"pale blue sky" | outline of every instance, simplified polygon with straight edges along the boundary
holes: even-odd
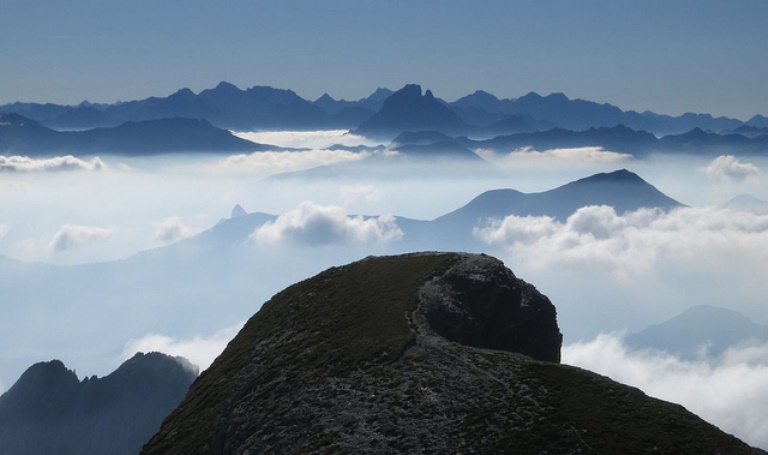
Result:
[[[197,92],[225,80],[244,88],[260,84],[291,89],[311,100],[327,92],[335,98],[358,99],[381,87],[396,89],[407,83],[418,83],[450,101],[480,88],[502,97],[518,97],[532,90],[542,94],[562,92],[571,97],[613,103],[623,108],[675,114],[691,111],[747,118],[759,113],[768,115],[768,1],[654,0],[527,1],[503,0],[472,1],[456,0],[386,1],[359,0],[67,0],[0,0],[0,102],[30,101],[72,104],[80,101],[109,102],[169,94],[184,86]]]

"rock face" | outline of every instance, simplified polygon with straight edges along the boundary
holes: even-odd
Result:
[[[197,370],[185,361],[157,353],[139,354],[127,361],[111,374],[103,378],[90,377],[82,381],[60,361],[41,362],[30,367],[10,389],[0,397],[0,453],[6,455],[69,454],[135,454],[152,434],[158,429],[162,420],[181,400],[197,374]]]
[[[142,451],[146,454],[367,453],[638,453],[760,453],[675,405],[652,399],[638,391],[585,371],[557,364],[561,339],[552,304],[532,286],[516,278],[500,261],[486,256],[451,253],[423,253],[392,257],[373,257],[327,271],[279,292],[254,315],[216,361],[192,386],[188,395]]]

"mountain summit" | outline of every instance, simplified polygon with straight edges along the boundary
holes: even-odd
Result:
[[[761,453],[677,406],[647,397],[638,390],[582,370],[558,364],[561,339],[552,303],[531,285],[519,279],[499,261],[488,256],[453,253],[420,253],[391,257],[373,257],[322,272],[275,295],[246,325],[209,369],[200,376],[181,405],[165,421],[161,429],[143,449],[143,454],[348,453],[648,453]]]
[[[468,131],[469,127],[455,112],[434,97],[429,89],[422,96],[422,89],[420,85],[411,84],[404,87],[387,98],[378,112],[359,126],[356,132],[371,137],[392,139],[399,134],[406,131],[438,131],[449,134]]]

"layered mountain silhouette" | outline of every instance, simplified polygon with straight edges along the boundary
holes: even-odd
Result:
[[[654,349],[688,359],[705,358],[711,356],[717,356],[729,349],[748,343],[768,343],[768,326],[757,324],[744,315],[732,310],[708,305],[697,305],[666,321],[651,326],[639,332],[628,335],[625,339],[627,345],[635,349]]]
[[[421,86],[413,84],[404,87],[387,98],[378,112],[359,126],[355,131],[359,134],[371,137],[391,139],[403,132],[412,131],[438,131],[454,135],[468,132],[471,128],[453,111],[443,103],[437,100],[429,89],[423,95]]]
[[[235,136],[228,131],[216,128],[207,121],[180,117],[124,123],[116,127],[98,128],[82,131],[56,131],[43,126],[39,123],[16,114],[3,114],[0,118],[0,153],[30,156],[44,156],[67,154],[78,156],[100,154],[115,154],[135,156],[165,153],[193,152],[241,152],[277,149],[276,147],[253,143]]]
[[[9,390],[0,397],[0,452],[7,455],[66,454],[136,454],[149,437],[157,431],[163,419],[183,398],[192,382],[197,376],[197,368],[180,358],[174,358],[158,353],[136,355],[121,365],[116,371],[102,378],[92,377],[81,380],[60,361],[41,362],[30,367]]]
[[[454,137],[466,135],[495,150],[529,147],[540,149],[560,147],[596,146],[612,150],[640,155],[653,152],[672,153],[762,154],[768,145],[767,122],[764,116],[757,115],[745,122],[735,119],[690,113],[675,117],[647,112],[624,111],[613,105],[569,98],[560,92],[542,96],[533,92],[515,99],[500,99],[487,92],[479,91],[449,103],[437,98],[428,90],[423,94],[419,85],[410,84],[395,92],[381,88],[365,98],[355,101],[336,100],[326,94],[311,103],[290,90],[259,86],[243,89],[226,82],[222,82],[214,88],[195,93],[185,88],[165,97],[152,97],[141,100],[104,104],[81,103],[75,106],[28,103],[14,103],[0,106],[0,113],[17,114],[53,129],[80,130],[118,126],[125,123],[177,118],[202,119],[219,128],[234,130],[298,130],[340,128],[349,129],[374,138],[388,140],[404,132],[439,131]]]
[[[372,257],[341,267],[335,267],[285,289],[270,300],[250,320],[211,367],[196,380],[184,401],[169,415],[158,432],[143,449],[142,454],[327,453],[649,453],[761,453],[678,406],[648,397],[638,390],[583,370],[558,364],[561,339],[552,303],[531,285],[520,280],[499,261],[487,256],[452,253],[428,253],[389,257]]]

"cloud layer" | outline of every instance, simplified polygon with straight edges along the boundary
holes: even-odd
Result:
[[[578,210],[563,223],[548,217],[529,217],[509,216],[501,220],[491,220],[488,225],[474,229],[475,236],[487,243],[501,246],[543,268],[556,264],[563,265],[598,267],[615,276],[654,268],[661,261],[683,262],[707,260],[720,264],[727,258],[739,258],[738,263],[750,258],[755,259],[755,253],[768,249],[768,216],[730,210],[718,207],[682,208],[667,212],[655,209],[644,209],[619,215],[610,206],[587,206]]]
[[[255,132],[234,132],[235,135],[244,139],[259,143],[279,146],[289,148],[325,149],[335,145],[355,146],[360,145],[377,145],[363,136],[353,134],[346,130],[321,130],[319,131],[277,131]]]
[[[88,161],[83,160],[70,155],[64,156],[42,159],[36,159],[24,156],[0,156],[0,171],[13,172],[49,172],[72,171],[100,171],[106,169],[107,165],[97,156]]]
[[[227,170],[257,172],[272,174],[301,170],[321,166],[362,160],[371,154],[364,152],[359,153],[343,150],[313,150],[309,151],[275,151],[257,152],[250,154],[239,154],[228,157],[220,163],[220,167]]]
[[[403,234],[392,216],[381,216],[374,218],[366,218],[362,216],[349,216],[344,208],[337,206],[323,206],[310,202],[303,202],[296,208],[280,216],[273,222],[268,222],[254,231],[251,237],[261,244],[277,244],[281,243],[298,244],[306,244],[316,246],[334,244],[359,244],[385,242],[401,238]]]
[[[745,346],[730,349],[717,358],[707,360],[687,361],[662,353],[653,351],[634,351],[627,348],[619,334],[601,334],[592,341],[564,346],[562,352],[563,363],[579,366],[610,377],[617,381],[637,387],[652,396],[681,404],[706,420],[756,446],[768,449],[768,345]]]
[[[481,157],[501,167],[506,167],[524,164],[582,164],[612,164],[625,162],[633,159],[632,155],[605,150],[600,147],[585,147],[553,149],[538,151],[530,147],[526,147],[506,154],[499,154],[487,149],[474,150]]]
[[[735,182],[739,182],[755,176],[759,173],[759,169],[755,164],[742,162],[733,155],[721,155],[713,160],[703,169],[706,174],[712,177]]]

